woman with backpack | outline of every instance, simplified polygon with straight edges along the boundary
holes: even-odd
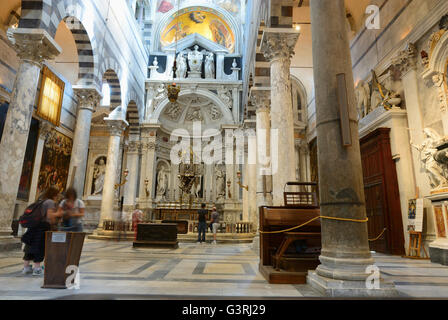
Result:
[[[24,262],[23,274],[27,274],[31,273],[35,276],[39,276],[43,274],[41,264],[44,259],[45,253],[45,232],[51,230],[51,225],[57,224],[58,216],[56,202],[59,192],[55,187],[50,187],[44,194],[41,200],[31,206],[31,211],[29,211],[28,220],[25,222],[30,224],[26,225],[27,230],[22,237],[22,241],[25,245],[23,258]],[[34,263],[34,267],[30,266],[32,261]],[[28,209],[27,210],[24,216],[26,216]],[[30,222],[32,218],[32,223]]]
[[[73,188],[69,188],[65,193],[65,197],[59,205],[58,212],[57,216],[63,216],[62,226],[61,230],[66,231],[79,232],[83,231],[82,219],[84,215],[85,211],[85,206],[82,200],[78,199],[76,190]]]

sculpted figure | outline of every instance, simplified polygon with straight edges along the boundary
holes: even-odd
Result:
[[[102,193],[104,185],[105,174],[106,170],[106,165],[104,159],[99,159],[99,164],[95,166],[94,171],[93,180],[94,178],[94,190],[93,195],[97,195]]]
[[[177,78],[181,79],[186,78],[187,68],[187,63],[186,58],[184,54],[184,52],[180,52],[177,57],[176,62],[177,60]]]
[[[429,177],[431,186],[435,189],[440,188],[447,185],[447,180],[444,174],[444,169],[440,163],[435,160],[434,156],[438,151],[434,144],[438,141],[442,139],[434,130],[429,128],[424,128],[425,139],[421,146],[416,146],[411,141],[411,145],[420,152],[421,156],[421,161],[423,166],[427,172]]]
[[[215,69],[214,60],[214,56],[212,52],[209,52],[206,57],[205,60],[205,77],[206,79],[211,78],[215,78]]]

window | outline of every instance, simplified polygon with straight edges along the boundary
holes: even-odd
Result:
[[[52,123],[58,127],[60,123],[60,116],[65,85],[63,81],[57,77],[54,73],[45,66],[42,72],[42,78],[41,85],[38,108],[37,109],[37,115],[41,118],[46,120]]]
[[[100,105],[103,106],[109,106],[110,104],[110,87],[108,83],[103,83],[102,88],[102,97],[103,95]]]

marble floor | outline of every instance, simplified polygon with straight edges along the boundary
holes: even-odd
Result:
[[[95,240],[86,240],[80,262],[80,289],[65,290],[41,289],[44,278],[21,274],[22,262],[22,253],[18,251],[14,252],[0,252],[0,299],[44,299],[76,297],[105,298],[111,297],[130,298],[237,298],[241,297],[260,298],[312,298],[319,297],[318,293],[306,285],[274,285],[267,283],[258,271],[258,258],[248,244],[201,244],[181,243],[178,249],[162,249],[132,248],[131,242],[111,242]],[[375,255],[375,259],[384,279],[393,281],[402,297],[423,298],[448,298],[448,268],[422,260],[418,261],[383,255]]]

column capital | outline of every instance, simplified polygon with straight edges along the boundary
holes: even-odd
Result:
[[[141,149],[142,145],[143,144],[139,141],[129,141],[127,145],[127,153],[130,154],[135,153],[133,154],[138,154]]]
[[[120,119],[111,119],[105,118],[105,121],[108,126],[111,136],[121,136],[123,132],[123,131],[128,125],[127,121]]]
[[[102,94],[100,92],[96,87],[92,86],[86,87],[88,86],[78,86],[74,85],[73,89],[78,98],[79,109],[85,109],[93,111],[97,106],[102,98]]]
[[[250,93],[250,97],[252,105],[256,107],[256,112],[268,112],[270,111],[270,107],[271,93],[270,88],[266,87],[252,87]]]
[[[56,42],[48,33],[48,32],[42,29],[38,29],[18,28],[13,31],[13,46],[15,47],[17,54],[20,59],[32,62],[37,64],[40,66],[44,60],[52,60],[62,52],[61,47]]]
[[[300,34],[301,33],[293,29],[275,28],[266,28],[263,32],[260,49],[263,54],[264,54],[265,58],[271,62],[279,59],[290,60],[294,54],[294,49]]]
[[[406,50],[401,51],[395,58],[394,57],[391,64],[397,68],[398,68],[401,74],[401,77],[405,76],[409,71],[418,69],[417,68],[417,55],[418,51],[413,43],[408,43],[405,49]]]

